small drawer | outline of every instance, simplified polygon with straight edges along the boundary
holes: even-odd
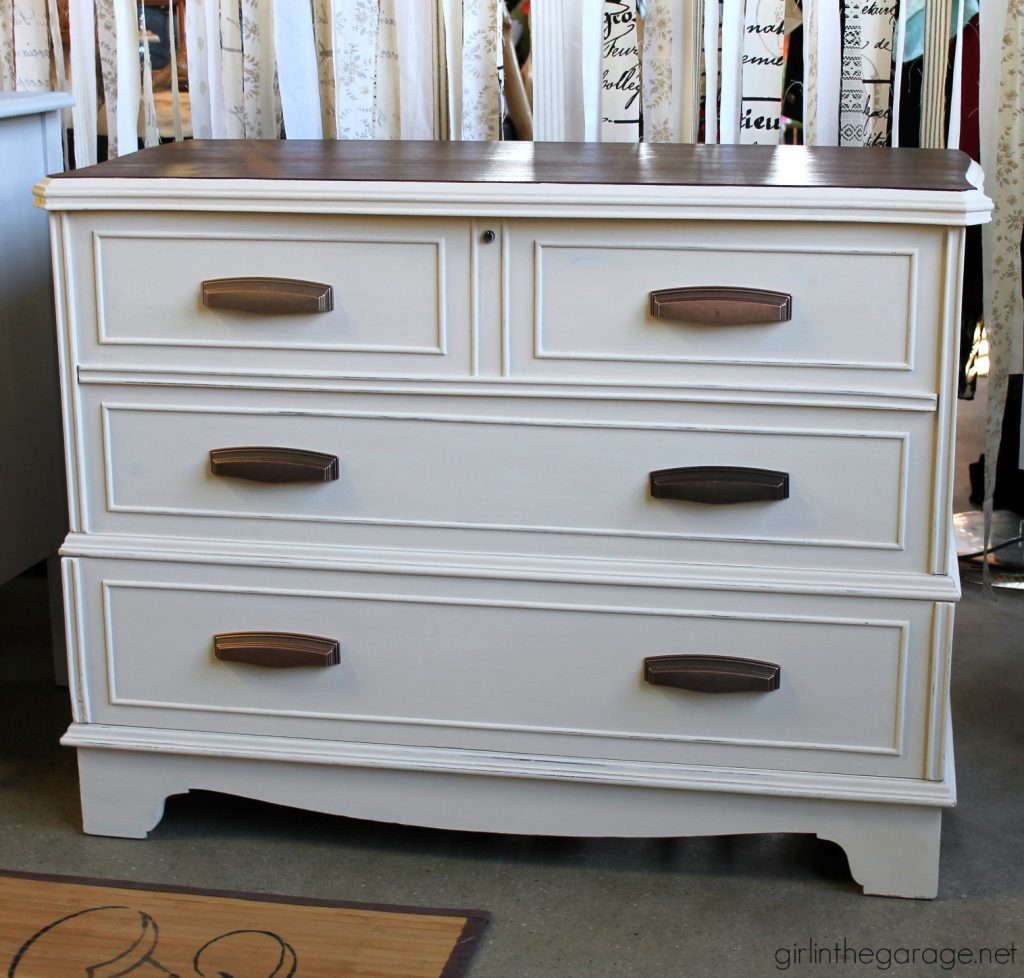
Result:
[[[943,233],[930,229],[824,225],[625,222],[613,228],[595,223],[523,221],[508,225],[511,375],[545,379],[736,385],[833,389],[880,389],[929,393],[936,389],[934,324],[942,318],[941,296],[922,293],[918,282],[939,280],[945,247]]]
[[[931,606],[924,602],[878,601],[733,593],[665,592],[522,582],[468,582],[385,574],[89,561],[82,564],[81,599],[95,676],[89,691],[91,722],[371,741],[764,768],[921,777],[924,770],[926,706],[931,679]],[[651,681],[650,660],[679,655],[703,655],[719,673],[732,658],[757,659],[775,668],[775,683],[744,691],[680,688]],[[217,655],[224,636],[253,636],[249,662]],[[293,646],[336,641],[337,657],[301,661]]]
[[[815,409],[707,404],[675,405],[669,415],[658,404],[587,404],[585,413],[569,414],[564,401],[398,395],[191,392],[138,388],[123,390],[88,387],[90,531],[324,544],[867,570],[926,571],[933,519],[927,507],[909,507],[910,498],[927,498],[935,418],[926,412],[832,411],[825,419]],[[311,456],[309,467],[293,461]]]
[[[161,216],[157,224],[140,215],[73,218],[78,314],[84,324],[95,318],[95,329],[84,331],[83,363],[136,364],[143,355],[162,367],[209,369],[463,375],[469,371],[469,222],[457,220],[337,217]]]

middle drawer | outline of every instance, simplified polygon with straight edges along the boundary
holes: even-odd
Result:
[[[477,396],[337,394],[89,387],[84,387],[87,531],[108,533],[566,556],[923,572],[930,558],[932,515],[927,506],[908,508],[907,499],[929,499],[935,424],[932,413],[809,408]],[[211,451],[270,447],[320,453],[327,458],[327,481],[258,481],[290,478],[288,465],[253,469],[243,451],[241,465],[211,466]],[[668,471],[667,481],[685,485],[667,492],[691,498],[659,498],[650,474]]]

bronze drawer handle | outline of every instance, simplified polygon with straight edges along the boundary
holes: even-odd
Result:
[[[769,323],[790,321],[792,317],[792,298],[791,294],[767,290],[736,287],[685,287],[650,292],[650,311],[653,318],[712,326]]]
[[[331,285],[306,281],[269,277],[241,277],[209,280],[202,282],[202,301],[206,307],[268,315],[316,313],[328,312],[334,309],[333,290]]]
[[[215,635],[213,639],[215,656],[219,661],[234,662],[269,668],[286,668],[311,666],[322,667],[334,666],[340,664],[340,647],[338,642],[332,639],[295,633],[273,632],[236,632]]]
[[[651,497],[722,505],[747,502],[783,500],[789,498],[789,474],[785,472],[744,467],[720,466],[693,466],[653,471],[648,474]]]
[[[711,655],[664,655],[644,658],[644,680],[651,684],[709,693],[754,692],[769,692],[779,689],[781,670],[779,665],[769,662],[738,657]]]
[[[236,478],[265,483],[326,482],[338,480],[339,474],[339,461],[337,456],[319,452],[289,448],[251,446],[216,449],[210,451],[211,472],[216,476]]]

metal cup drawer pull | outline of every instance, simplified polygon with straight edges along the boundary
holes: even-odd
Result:
[[[781,666],[770,662],[739,657],[715,655],[664,655],[644,658],[644,680],[650,684],[708,693],[755,692],[770,692],[780,688]]]
[[[237,277],[203,281],[201,289],[203,305],[209,307],[267,315],[318,313],[331,312],[334,308],[333,287],[327,284],[292,279],[268,277]]]
[[[792,295],[785,293],[760,289],[724,286],[720,287],[689,287],[651,291],[650,296],[650,314],[657,319],[711,326],[757,324],[791,321],[792,315]]]
[[[340,664],[340,644],[334,639],[297,633],[252,631],[216,634],[213,639],[215,657],[220,661],[240,663],[269,668],[328,667]]]
[[[789,497],[789,474],[785,472],[745,467],[719,466],[691,466],[649,472],[650,495],[659,499],[671,499],[720,505],[746,502],[783,500]]]
[[[337,456],[319,452],[289,448],[257,446],[215,449],[209,451],[212,475],[266,483],[322,482],[336,481],[339,476],[339,460]]]

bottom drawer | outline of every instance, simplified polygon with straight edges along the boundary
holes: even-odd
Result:
[[[946,630],[932,622],[941,606],[928,602],[406,575],[91,559],[66,561],[73,608],[81,609],[76,667],[84,720],[97,723],[697,764],[922,778],[935,766],[939,736],[930,698],[944,676]],[[697,655],[751,658],[778,666],[778,688],[739,692],[711,692],[654,685],[645,676],[645,659],[658,656]],[[237,637],[237,633],[291,633],[335,640],[338,652],[317,663],[295,642]]]

